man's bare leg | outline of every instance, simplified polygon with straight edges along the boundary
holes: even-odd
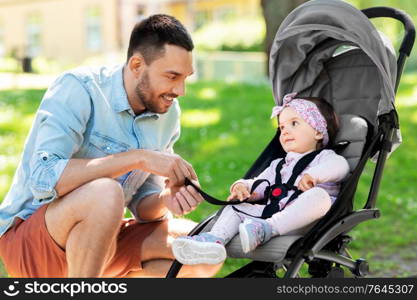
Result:
[[[102,178],[90,182],[80,187],[61,198],[51,202],[47,209],[45,216],[45,220],[47,228],[51,236],[61,248],[65,249],[66,253],[68,268],[68,277],[97,277],[101,276],[105,262],[111,257],[115,250],[115,242],[121,220],[123,216],[124,206],[124,200],[123,191],[120,185],[115,180],[107,178]]]
[[[50,203],[45,215],[46,226],[51,236],[60,247],[66,250],[68,269],[68,277],[97,277],[101,276],[106,261],[111,258],[115,250],[116,237],[123,214],[124,204],[123,191],[117,182],[108,178],[102,178],[89,182],[61,198]],[[174,258],[171,249],[171,243],[174,238],[187,234],[197,223],[183,219],[173,219],[168,222],[163,222],[142,242],[142,270],[129,273],[127,277],[165,277]],[[189,277],[211,277],[215,275],[222,265],[196,265],[194,266],[184,266],[178,276]]]
[[[164,222],[159,226],[143,241],[141,259],[142,257],[142,270],[129,272],[126,277],[165,277],[174,259],[171,247],[172,241],[177,237],[186,235],[195,227],[196,223],[192,221],[184,219],[172,219],[167,222]],[[198,265],[184,265],[179,272],[178,277],[212,277],[219,271],[223,264],[214,265],[200,264]]]

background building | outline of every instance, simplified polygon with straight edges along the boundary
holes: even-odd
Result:
[[[133,25],[142,18],[155,13],[167,13],[175,16],[186,25],[191,32],[210,22],[232,18],[246,18],[260,13],[259,0],[69,0],[0,0],[0,56],[23,57],[43,57],[49,60],[58,60],[63,63],[72,63],[77,64],[89,57],[123,51],[127,48],[129,36]]]

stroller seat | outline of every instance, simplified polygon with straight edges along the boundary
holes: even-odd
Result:
[[[368,130],[367,122],[361,117],[349,114],[340,115],[340,129],[336,139],[336,144],[340,144],[346,141],[350,143],[345,148],[340,150],[339,154],[345,157],[349,164],[351,172],[355,168],[361,157],[366,141]],[[253,251],[247,254],[243,253],[239,236],[235,236],[226,247],[228,256],[235,258],[249,258],[257,261],[274,262],[274,263],[281,262],[285,257],[289,248],[304,235],[300,234],[293,234],[274,237],[267,243],[258,247]],[[306,232],[313,227],[314,224],[310,224],[301,230],[302,232]]]
[[[256,261],[271,262],[277,263],[283,261],[285,258],[289,248],[298,240],[303,236],[301,235],[288,235],[278,236],[273,238],[265,244],[257,247],[254,251],[247,253],[248,254],[243,253],[242,248],[240,241],[239,235],[237,235],[229,243],[226,248],[228,257],[237,258],[248,258]]]

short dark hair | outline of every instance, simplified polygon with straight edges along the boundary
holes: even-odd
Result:
[[[325,119],[327,123],[327,129],[329,137],[329,142],[327,146],[328,147],[330,147],[334,145],[336,136],[339,129],[339,119],[333,107],[329,102],[322,98],[316,97],[302,97],[302,99],[304,99],[314,103],[318,108],[320,112],[323,116]],[[324,148],[321,142],[320,144],[320,148]]]
[[[135,52],[139,52],[144,57],[145,63],[149,65],[154,60],[164,54],[164,48],[165,44],[175,45],[183,48],[188,51],[193,51],[194,46],[190,35],[183,25],[175,18],[171,16],[163,14],[155,14],[137,23],[134,28],[131,34],[127,55],[127,62]]]

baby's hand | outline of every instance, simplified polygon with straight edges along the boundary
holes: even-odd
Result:
[[[250,193],[248,189],[244,183],[238,183],[234,185],[230,195],[227,199],[229,201],[234,199],[238,199],[241,201],[243,201],[245,199],[250,197]]]
[[[317,180],[308,174],[304,174],[298,184],[298,189],[304,192],[314,187],[318,183]]]

